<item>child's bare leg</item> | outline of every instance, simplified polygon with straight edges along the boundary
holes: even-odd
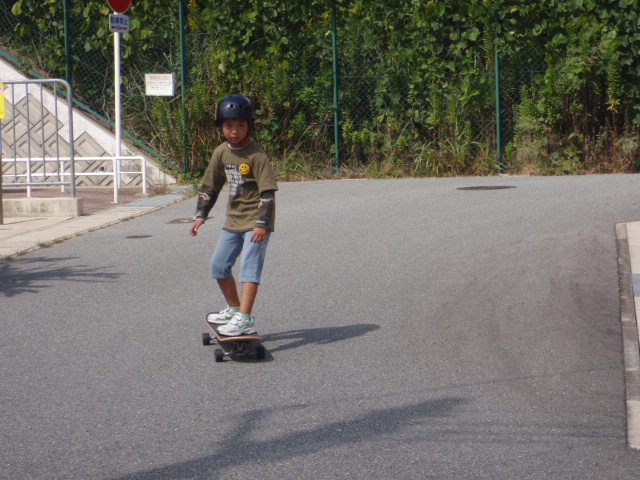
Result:
[[[220,279],[217,280],[219,287],[223,294],[229,306],[238,308],[240,305],[240,300],[238,294],[235,278],[231,277],[232,278]]]
[[[250,316],[257,295],[259,284],[251,282],[242,282],[242,295],[240,303],[240,312]]]

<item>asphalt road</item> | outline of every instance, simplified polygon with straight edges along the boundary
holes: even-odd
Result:
[[[255,314],[268,351],[267,360],[214,362],[213,348],[201,345],[204,313],[225,306],[208,276],[208,262],[225,214],[222,201],[196,239],[187,235],[195,199],[0,264],[0,479],[179,479],[194,478],[337,479],[639,479],[640,452],[626,448],[625,401],[615,223],[640,220],[640,176],[585,176],[549,178],[511,177],[369,181],[352,180],[280,184],[276,232],[272,237]],[[514,187],[497,190],[459,190],[476,186]]]

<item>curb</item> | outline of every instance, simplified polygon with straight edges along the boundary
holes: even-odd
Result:
[[[11,253],[4,253],[0,252],[0,261],[2,261],[47,247],[42,245],[51,246],[82,235],[106,228],[130,219],[136,218],[161,209],[163,207],[143,208],[133,208],[115,207],[114,209],[106,210],[100,214],[94,214],[98,217],[85,220],[89,217],[76,217],[65,219],[51,226],[46,226],[40,229],[21,235],[16,235],[12,238],[19,238],[27,235],[32,236],[37,236],[37,240],[30,240],[31,245],[27,247],[15,248],[11,248]],[[101,214],[105,219],[99,220]],[[64,233],[60,232],[64,229]]]
[[[623,343],[623,353],[625,374],[627,418],[627,440],[629,448],[640,449],[640,350],[633,283],[629,247],[627,224],[616,224],[616,242],[617,246],[621,312],[621,320]]]
[[[44,248],[44,244],[50,246],[84,234],[88,233],[154,212],[172,204],[187,199],[186,189],[169,194],[142,199],[120,206],[101,211],[91,215],[68,218],[61,218],[59,222],[32,229],[27,229],[8,236],[0,240],[0,261],[10,259],[15,256]],[[10,245],[3,248],[3,243]]]

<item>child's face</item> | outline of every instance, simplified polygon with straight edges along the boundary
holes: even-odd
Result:
[[[232,146],[240,145],[247,139],[249,131],[249,122],[245,119],[225,119],[222,124],[222,132],[228,143]]]

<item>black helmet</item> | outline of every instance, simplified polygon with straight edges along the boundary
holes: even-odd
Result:
[[[223,120],[228,119],[236,119],[240,118],[252,121],[256,119],[251,101],[248,97],[241,95],[235,94],[233,95],[229,95],[221,99],[218,103],[216,109],[215,121],[217,126],[221,127]]]

